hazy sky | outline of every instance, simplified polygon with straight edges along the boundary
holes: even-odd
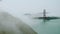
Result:
[[[10,13],[15,16],[21,17],[19,16],[26,13],[38,13],[43,11],[43,9],[46,9],[47,12],[51,12],[49,14],[51,15],[60,16],[59,13],[60,15],[60,0],[2,0],[0,3],[0,9],[1,9]]]

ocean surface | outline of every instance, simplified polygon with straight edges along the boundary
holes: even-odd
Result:
[[[60,34],[60,19],[52,20],[44,22],[42,21],[44,20],[34,19],[33,18],[33,23],[34,21],[35,25],[32,25],[32,28],[39,34]]]
[[[38,19],[29,19],[31,20],[27,22],[30,22],[26,24],[28,24],[39,34],[60,34],[60,19],[52,20],[44,22],[42,21],[44,20]]]
[[[28,19],[28,17],[24,18],[22,17],[23,20],[29,25],[39,34],[60,34],[60,19],[48,20],[50,21],[43,22],[43,20],[39,19],[34,19],[29,17]]]

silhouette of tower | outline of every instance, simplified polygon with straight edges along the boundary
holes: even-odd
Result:
[[[46,17],[46,10],[44,8],[43,13],[43,17]]]

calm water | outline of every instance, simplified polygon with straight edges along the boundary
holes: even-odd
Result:
[[[38,31],[38,34],[60,34],[60,19],[52,20],[45,22],[45,25],[43,21],[44,20],[32,19],[27,17],[22,19],[25,21],[26,21],[26,23],[30,25],[37,33]]]
[[[29,25],[32,26],[33,29],[37,32],[39,33],[37,34],[60,34],[60,19],[52,20],[45,22],[45,25],[44,22],[42,20],[34,19],[31,20],[34,22],[34,25]]]

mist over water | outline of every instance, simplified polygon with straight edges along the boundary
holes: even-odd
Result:
[[[52,20],[48,21],[44,23],[43,20],[35,19],[30,19],[30,22],[27,24],[31,24],[29,25],[37,32],[39,33],[37,34],[60,34],[60,19]]]
[[[56,20],[51,20],[44,23],[43,20],[33,19],[29,17],[29,18],[23,15],[20,14],[24,14],[24,13],[38,13],[38,12],[42,12],[43,9],[46,9],[47,10],[47,12],[51,12],[51,14],[49,13],[49,16],[51,15],[51,16],[53,15],[53,16],[59,16],[60,13],[60,0],[3,0],[0,2],[0,9],[4,10],[6,12],[10,13],[12,15],[21,19],[21,20],[23,20],[26,24],[30,25],[38,34],[60,34],[60,19],[56,19]],[[1,10],[0,10],[1,11]],[[5,10],[6,10],[6,11]],[[20,16],[21,15],[21,16]],[[15,21],[14,21],[15,22]],[[15,30],[16,30],[16,29]]]
[[[43,20],[35,19],[33,19],[29,17],[27,17],[23,15],[22,17],[21,15],[21,19],[30,26],[39,34],[60,34],[60,19],[52,20],[48,21],[44,23]],[[6,13],[6,15],[7,15],[7,14]]]

